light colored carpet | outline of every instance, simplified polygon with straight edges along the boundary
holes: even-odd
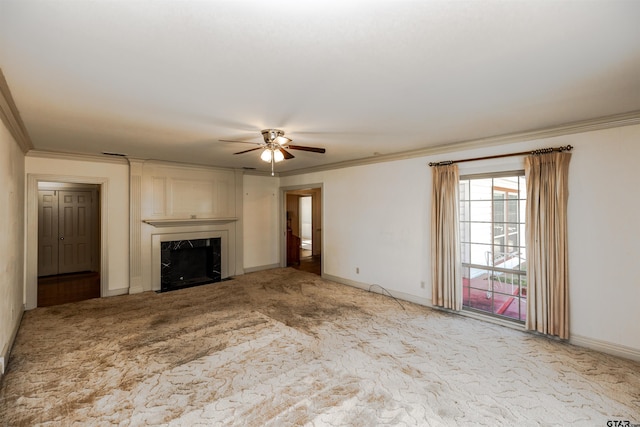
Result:
[[[403,302],[404,309],[391,298],[322,280],[319,276],[291,269],[277,269],[242,276],[230,281],[161,294],[149,293],[87,301],[26,312],[0,390],[0,424],[7,425],[217,425],[268,426],[307,425],[358,426],[387,425],[603,425],[614,419],[640,423],[640,364],[517,331]]]

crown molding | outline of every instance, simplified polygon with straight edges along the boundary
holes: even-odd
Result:
[[[0,70],[0,117],[11,134],[21,149],[25,154],[34,148],[12,96],[7,82],[1,68]]]
[[[235,168],[194,163],[176,162],[152,159],[139,158],[126,156],[126,157],[103,155],[55,151],[32,149],[26,155],[27,157],[68,160],[83,161],[89,161],[102,163],[128,164],[135,162],[153,165],[212,170],[210,169],[240,171],[247,175],[267,176],[271,177],[270,172],[266,172],[248,169]]]
[[[236,169],[229,167],[196,163],[181,162],[177,162],[165,160],[151,159],[140,159],[132,158],[145,163],[145,165],[153,165],[169,167],[186,168],[192,169],[215,170],[228,171],[243,170],[241,169]]]
[[[89,161],[103,163],[128,164],[128,159],[125,157],[118,157],[106,155],[98,155],[52,151],[32,149],[26,155],[26,157],[56,159],[81,161]]]
[[[285,177],[350,167],[415,158],[472,149],[482,148],[510,143],[549,138],[586,132],[640,124],[640,110],[593,119],[569,123],[552,127],[455,142],[428,147],[420,149],[333,163],[309,168],[277,172],[276,177]],[[53,158],[70,160],[89,161],[104,163],[128,164],[130,158],[103,155],[37,150],[31,147],[28,151],[27,157]],[[222,169],[241,170],[245,175],[270,176],[270,173],[248,169],[235,169],[203,164],[173,162],[151,159],[137,159],[132,157],[131,159],[146,162],[176,166],[212,169]]]
[[[276,177],[276,178],[282,175],[280,172],[276,171],[275,172],[274,176],[272,176],[270,171],[263,171],[252,169],[248,169],[241,168],[236,170],[242,171],[244,175],[259,176],[265,177],[269,177],[271,178]]]
[[[640,124],[640,110],[581,121],[574,122],[546,128],[525,131],[493,136],[471,140],[459,141],[420,149],[334,163],[310,168],[294,170],[280,173],[281,177],[291,176],[357,166],[422,157],[426,156],[494,146],[503,144],[549,138],[573,134]]]

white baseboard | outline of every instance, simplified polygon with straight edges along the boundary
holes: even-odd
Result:
[[[19,314],[18,319],[15,325],[9,340],[5,345],[0,354],[0,375],[4,375],[9,359],[12,347],[18,332],[24,312],[24,307],[21,307],[21,311]]]
[[[130,294],[135,294],[144,292],[144,290],[142,284],[142,279],[139,277],[134,279],[130,279],[129,287],[127,289],[127,293]],[[107,291],[107,295],[105,296],[113,296],[109,294],[114,291]]]
[[[377,293],[410,302],[429,307],[431,307],[431,299],[424,298],[391,289],[383,288],[377,284],[369,284],[331,275],[323,274],[322,278],[332,281],[365,290],[371,292]]]
[[[613,355],[619,357],[636,361],[640,361],[640,350],[633,348],[600,340],[573,334],[569,340],[570,344]],[[369,291],[387,295],[387,293],[377,286],[325,274],[323,278],[339,283]],[[527,332],[523,325],[477,315],[471,312],[463,312],[454,312],[457,314],[483,321],[487,321],[521,331]],[[431,299],[423,298],[390,289],[388,291],[393,297],[421,305],[438,309],[437,307],[433,307]],[[452,310],[448,312],[454,313]]]
[[[271,264],[267,265],[244,268],[244,273],[251,273],[266,270],[278,268],[280,268],[280,263],[275,263],[277,264]]]
[[[568,342],[574,345],[591,349],[616,356],[636,361],[640,361],[640,350],[633,348],[600,340],[595,339],[573,334],[572,334]]]
[[[128,288],[122,288],[110,290],[107,290],[105,295],[102,295],[105,297],[109,297],[122,295],[126,295],[130,293],[130,288],[126,287]]]

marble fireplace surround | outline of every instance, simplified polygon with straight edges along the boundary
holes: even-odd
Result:
[[[191,240],[217,238],[221,238],[221,276],[223,279],[229,277],[228,265],[229,249],[229,235],[228,230],[216,230],[218,231],[174,232],[164,232],[156,234],[152,234],[151,239],[151,244],[152,248],[151,253],[152,279],[152,290],[157,291],[161,290],[161,243],[182,240]]]

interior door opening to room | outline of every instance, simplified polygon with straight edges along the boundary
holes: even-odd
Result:
[[[322,198],[321,187],[312,186],[307,188],[288,189],[284,191],[285,205],[285,224],[284,243],[286,258],[286,265],[320,275],[322,274]]]
[[[93,298],[100,297],[100,231],[99,185],[89,184],[50,182],[38,182],[38,287],[37,294],[38,306],[47,306]]]
[[[299,198],[299,218],[300,240],[301,238],[300,247],[301,249],[300,258],[304,259],[312,256],[313,239],[312,216],[312,196],[303,196]]]

